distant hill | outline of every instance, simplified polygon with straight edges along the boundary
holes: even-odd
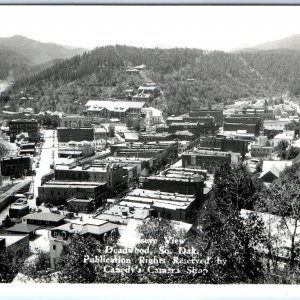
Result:
[[[265,42],[257,45],[253,47],[242,48],[235,51],[234,52],[248,51],[267,50],[290,49],[288,50],[300,50],[300,34],[296,35],[294,35],[281,39],[278,40]]]
[[[66,59],[84,52],[84,49],[76,48],[71,48],[51,43],[44,43],[30,39],[19,35],[9,37],[0,37],[0,81],[11,75],[16,79],[29,75],[30,71],[35,72],[39,71],[62,59]]]
[[[241,98],[268,97],[288,92],[294,95],[300,95],[300,51],[288,50],[245,51],[237,53],[228,53],[220,51],[206,51],[198,49],[179,48],[169,49],[151,49],[117,45],[100,47],[57,63],[34,75],[20,79],[11,87],[5,99],[9,99],[12,107],[26,106],[33,107],[36,111],[54,108],[69,113],[75,113],[81,110],[86,101],[91,98],[97,98],[102,99],[124,95],[127,88],[135,88],[147,81],[154,81],[163,91],[162,96],[154,100],[151,104],[161,109],[167,114],[177,114],[182,113],[205,106],[222,105]],[[147,70],[138,75],[128,75],[125,71],[128,66],[142,65],[147,65]],[[25,104],[18,101],[24,92],[34,98]],[[0,102],[0,106],[5,104]]]

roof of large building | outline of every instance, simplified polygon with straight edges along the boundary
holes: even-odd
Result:
[[[28,224],[17,224],[7,229],[8,232],[20,232],[25,233],[27,234],[36,230],[39,229],[39,226]]]
[[[97,110],[105,108],[110,111],[125,111],[129,109],[130,108],[139,108],[139,109],[149,105],[145,102],[129,101],[109,100],[89,100],[85,105],[86,108],[87,106],[89,110]]]
[[[75,188],[83,187],[84,188],[93,188],[105,185],[108,183],[104,182],[98,182],[80,181],[68,181],[50,180],[52,181],[48,181],[42,186],[40,188],[46,187],[49,188],[58,188],[62,189],[74,187]]]
[[[181,194],[177,193],[171,193],[151,190],[141,189],[135,189],[126,196],[123,201],[130,202],[134,204],[137,203],[142,203],[147,205],[151,205],[151,207],[163,207],[175,210],[178,209],[186,209],[196,199],[194,195]]]
[[[23,217],[24,220],[28,219],[41,221],[45,221],[58,222],[64,219],[66,217],[61,215],[52,213],[46,213],[40,212],[42,213],[37,213],[29,214]]]
[[[8,247],[18,242],[27,236],[27,234],[23,235],[19,234],[15,235],[9,234],[1,234],[0,237],[0,239],[4,238],[5,240],[5,246]]]
[[[105,233],[118,228],[116,225],[108,222],[106,222],[98,225],[94,224],[90,224],[86,223],[84,224],[68,223],[54,228],[51,230],[58,230],[65,231],[71,233],[76,233],[82,235],[86,234],[101,235]]]

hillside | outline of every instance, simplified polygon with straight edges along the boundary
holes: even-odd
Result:
[[[254,47],[255,49],[262,50],[268,50],[285,49],[296,50],[300,50],[300,34],[296,35],[294,35],[278,40],[266,42],[258,45]]]
[[[51,43],[43,43],[21,36],[16,35],[11,37],[0,38],[0,80],[4,80],[10,75],[17,79],[21,78],[30,74],[38,72],[48,67],[59,59],[65,59],[84,52],[84,49],[74,49]]]
[[[37,110],[47,110],[52,107],[67,112],[79,112],[89,98],[97,98],[118,97],[123,94],[128,87],[137,87],[149,78],[162,87],[163,95],[153,101],[153,105],[158,107],[168,114],[182,113],[191,109],[218,104],[228,103],[239,98],[269,96],[279,94],[288,91],[296,95],[300,89],[299,75],[300,65],[300,52],[288,50],[260,51],[254,52],[228,53],[217,51],[210,52],[197,49],[178,48],[174,49],[148,49],[116,45],[97,48],[80,56],[79,55],[56,64],[33,76],[17,81],[9,92],[11,98],[10,103],[13,108],[20,106],[19,98],[22,92],[32,95],[34,100],[25,104],[29,107],[33,107]],[[146,63],[148,69],[140,75],[127,75],[125,69],[129,66],[134,66]]]

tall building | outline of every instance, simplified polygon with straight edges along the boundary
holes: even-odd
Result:
[[[15,119],[17,120],[13,120],[9,121],[9,127],[10,143],[15,142],[17,136],[21,133],[28,133],[28,138],[30,142],[38,142],[40,139],[40,134],[38,125],[37,120],[33,119]]]

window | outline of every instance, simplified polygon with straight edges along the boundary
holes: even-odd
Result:
[[[61,235],[64,239],[67,237],[66,232],[62,232]]]
[[[58,234],[57,231],[54,231],[53,236],[56,237],[57,237]]]
[[[53,250],[56,250],[56,245],[53,245]]]

